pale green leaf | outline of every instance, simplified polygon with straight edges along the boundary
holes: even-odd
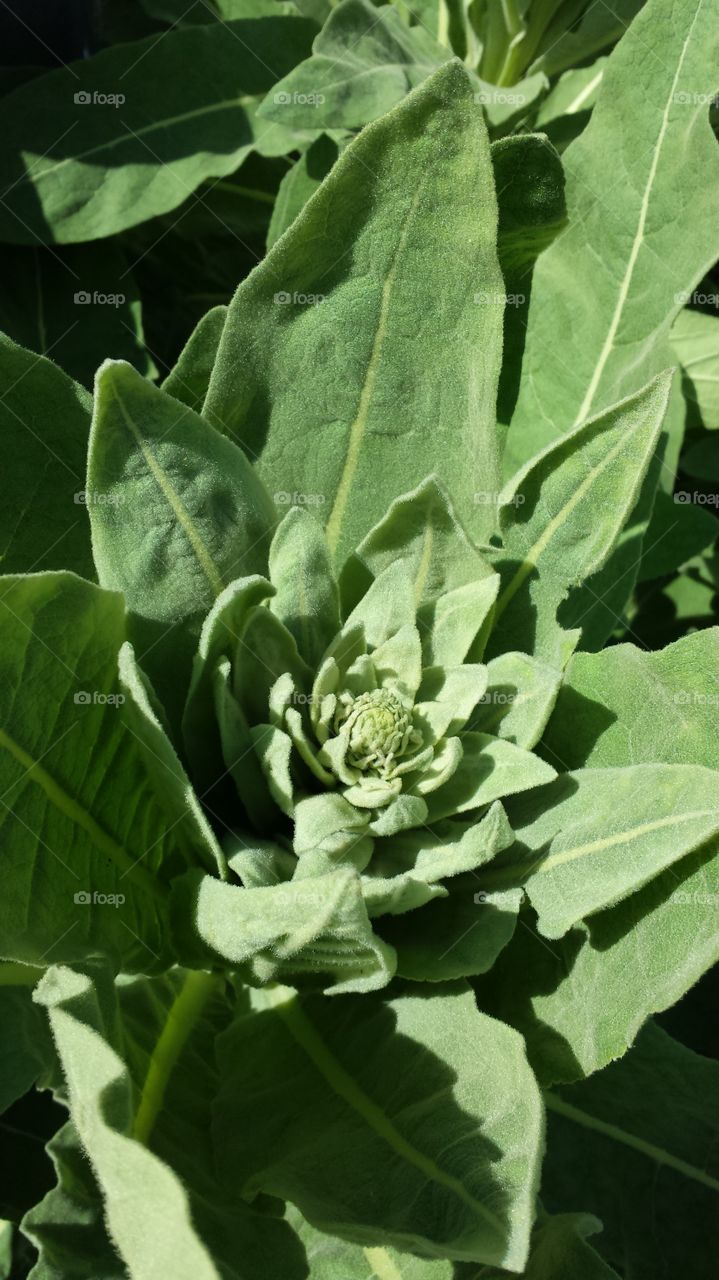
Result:
[[[177,29],[130,44],[118,44],[71,66],[63,66],[0,100],[0,173],[6,197],[0,213],[0,233],[5,241],[21,243],[85,241],[108,236],[179,206],[207,177],[231,174],[253,148],[269,155],[282,155],[298,143],[295,131],[257,119],[257,106],[273,84],[308,51],[315,25],[300,18],[279,16],[234,24],[217,23]]]
[[[215,1126],[218,1166],[222,1180],[249,1195],[265,1192],[292,1201],[315,1227],[369,1246],[388,1245],[434,1257],[451,1257],[521,1269],[527,1254],[542,1134],[541,1101],[516,1033],[477,1012],[471,993],[460,984],[427,994],[399,995],[385,1002],[377,998],[351,997],[332,1002],[281,991],[268,997],[266,1011],[239,1018],[218,1043],[224,1085],[217,1101]]]
[[[606,63],[596,106],[587,129],[564,154],[569,227],[540,260],[534,274],[521,391],[510,434],[510,451],[518,463],[550,441],[627,394],[667,364],[665,339],[671,320],[719,252],[712,191],[719,175],[719,152],[708,117],[719,45],[719,32],[710,3],[648,0]],[[678,237],[674,210],[685,210]]]
[[[331,550],[339,563],[383,516],[395,496],[436,471],[447,486],[471,535],[482,537],[493,525],[493,505],[477,507],[472,497],[479,488],[496,493],[498,487],[494,416],[504,292],[495,249],[497,217],[488,142],[465,71],[454,63],[442,69],[387,116],[367,127],[345,152],[297,220],[237,292],[230,307],[205,407],[208,418],[259,457],[258,471],[272,493],[297,492],[305,504],[316,503],[326,521]],[[468,280],[490,300],[480,306],[466,285]]]
[[[297,66],[271,91],[258,111],[261,118],[308,129],[361,127],[390,110],[452,55],[450,51],[437,44],[430,34],[420,26],[408,27],[391,5],[376,7],[367,0],[344,0],[331,10],[329,18],[314,42],[312,56]]]
[[[583,918],[619,901],[719,833],[719,777],[716,772],[699,766],[647,764],[620,768],[586,769],[562,775],[554,784],[512,808],[512,823],[524,856],[508,855],[508,865],[497,873],[502,882],[505,876],[525,884],[529,898],[539,914],[539,929],[547,938],[559,938]]]

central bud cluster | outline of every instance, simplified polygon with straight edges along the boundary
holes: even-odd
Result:
[[[412,728],[412,716],[393,693],[379,689],[353,697],[346,694],[341,698],[335,719],[335,732],[343,731],[347,741],[347,762],[354,768],[367,772],[373,772],[385,778],[390,775],[397,760],[420,744],[422,735]]]

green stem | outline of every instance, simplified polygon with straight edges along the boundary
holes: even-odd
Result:
[[[45,968],[14,962],[0,962],[0,986],[34,986],[44,974]]]
[[[132,1137],[146,1145],[163,1106],[166,1089],[172,1072],[178,1061],[188,1039],[208,1000],[222,980],[220,975],[199,971],[189,972],[169,1012],[161,1034],[152,1053],[132,1128]]]

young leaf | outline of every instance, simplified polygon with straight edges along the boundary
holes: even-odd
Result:
[[[162,384],[162,390],[198,413],[202,409],[227,312],[225,305],[214,307],[205,314],[194,329],[174,366]]]
[[[232,442],[219,435],[186,406],[149,384],[124,363],[108,361],[98,373],[88,464],[88,485],[94,557],[101,585],[122,591],[135,617],[140,663],[146,665],[162,697],[168,688],[173,708],[182,696],[183,663],[187,663],[200,622],[218,595],[236,578],[264,567],[275,517],[273,505],[244,455]],[[180,663],[179,669],[167,672],[167,655]]]
[[[329,1002],[281,990],[267,999],[267,1010],[238,1018],[220,1039],[217,1049],[224,1083],[216,1102],[214,1126],[218,1165],[223,1181],[249,1195],[265,1192],[292,1201],[314,1226],[360,1243],[521,1269],[527,1253],[542,1133],[541,1101],[516,1034],[477,1012],[470,992],[460,984],[427,994],[398,995],[387,1002],[364,996]]]
[[[175,941],[178,955],[192,965],[222,962],[241,967],[254,984],[277,980],[280,975],[320,974],[333,980],[326,986],[329,993],[368,991],[387,985],[395,971],[394,951],[372,933],[357,875],[347,868],[316,877],[255,888],[239,888],[193,872],[175,885],[173,909]]]
[[[719,31],[709,4],[678,3],[674,0],[648,0],[608,60],[590,125],[562,157],[566,172],[569,227],[540,260],[534,275],[521,390],[508,441],[516,465],[556,437],[621,398],[667,363],[658,339],[719,250],[712,193],[719,174],[719,154],[708,116],[708,104],[715,87],[713,70],[719,50]],[[677,238],[672,209],[684,208],[681,237]],[[597,251],[609,269],[596,271]],[[696,198],[685,202],[690,189]]]
[[[321,526],[312,515],[300,509],[291,509],[277,529],[269,553],[270,576],[275,589],[269,607],[294,637],[300,654],[312,669],[318,668],[325,651],[340,628],[339,602],[337,587],[333,577],[326,539]]]
[[[411,492],[395,499],[384,517],[366,536],[357,549],[357,554],[375,577],[397,560],[404,562],[412,578],[417,606],[430,602],[455,589],[491,575],[491,569],[456,517],[451,500],[438,478],[431,476]]]
[[[6,195],[0,213],[0,234],[7,242],[25,244],[83,241],[106,237],[177,207],[208,177],[232,173],[253,147],[268,155],[281,155],[298,143],[296,132],[256,120],[256,107],[273,84],[308,51],[315,25],[298,17],[277,17],[174,30],[133,43],[115,45],[81,62],[48,73],[0,100],[0,179]]]
[[[334,558],[340,562],[383,515],[396,495],[436,471],[446,483],[470,532],[479,536],[492,527],[492,506],[476,507],[472,496],[479,488],[496,494],[495,398],[500,351],[503,288],[496,256],[496,210],[487,137],[465,72],[454,62],[438,72],[391,113],[370,126],[349,146],[301,215],[235,295],[229,311],[205,407],[207,417],[259,457],[259,472],[272,493],[298,492],[321,508]],[[468,280],[490,300],[484,305],[475,304]],[[438,209],[442,209],[440,249],[438,253]]]
[[[507,651],[487,663],[488,687],[473,714],[469,728],[503,738],[527,750],[533,749],[539,741],[555,704],[562,679],[560,672],[544,663],[525,654]]]

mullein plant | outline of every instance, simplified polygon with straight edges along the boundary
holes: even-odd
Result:
[[[50,1145],[58,1184],[22,1222],[41,1253],[33,1277],[346,1280],[375,1276],[435,1280],[520,1273],[533,1277],[635,1275],[675,1239],[647,1245],[646,1204],[622,1196],[616,1145],[665,1170],[667,1205],[688,1184],[702,1216],[716,1190],[715,1119],[699,1113],[716,1071],[646,1020],[678,999],[715,958],[718,807],[714,715],[704,693],[716,684],[717,630],[695,634],[658,653],[606,643],[629,597],[664,462],[674,373],[661,342],[643,364],[610,326],[579,400],[590,412],[558,415],[541,446],[502,482],[508,380],[517,367],[516,332],[503,301],[563,244],[562,170],[555,150],[531,134],[491,145],[471,76],[452,60],[357,137],[223,314],[200,326],[162,388],[115,360],[97,373],[83,500],[90,526],[71,521],[75,458],[87,431],[89,398],[54,366],[6,343],[2,355],[42,417],[62,422],[52,441],[69,466],[39,480],[43,509],[18,511],[0,594],[3,609],[2,780],[6,850],[0,925],[6,1017],[19,1048],[14,1076],[52,1088],[69,1117]],[[688,34],[683,66],[703,66],[707,34],[700,24]],[[681,1235],[687,1274],[701,1275],[703,1235]],[[680,1133],[658,1101],[668,1079],[684,1121]],[[540,163],[545,182],[523,201],[522,175]]]

